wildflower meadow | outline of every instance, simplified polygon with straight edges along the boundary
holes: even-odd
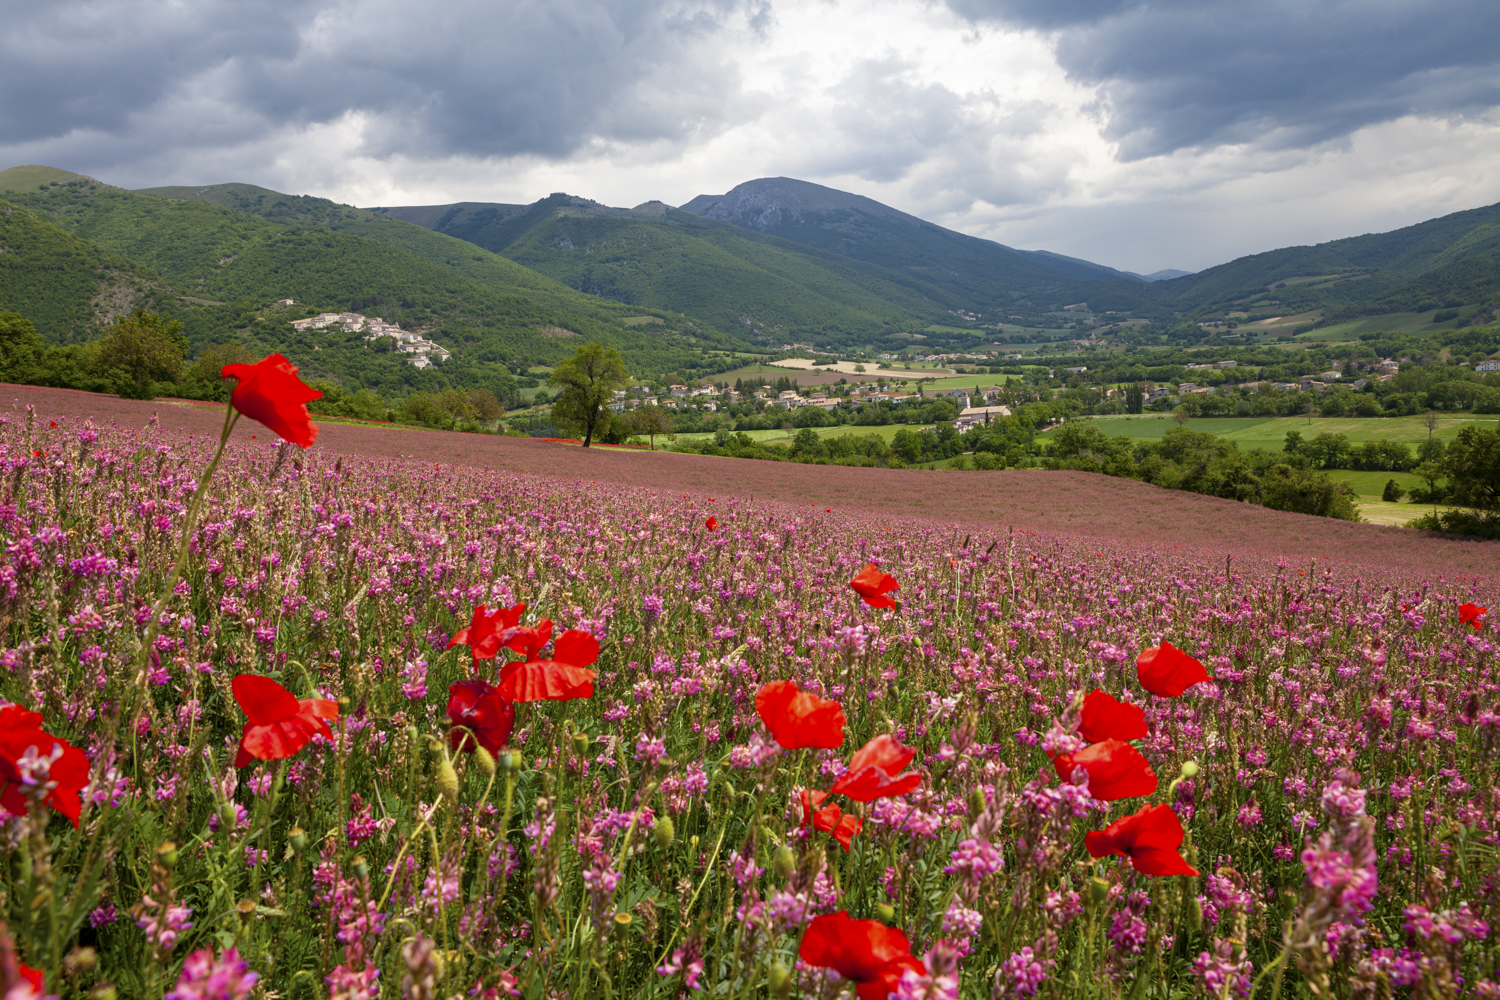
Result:
[[[7,998],[677,998],[884,998],[1500,997],[1500,801],[1495,790],[1500,701],[1488,583],[1222,555],[835,513],[819,508],[320,451],[295,369],[276,356],[238,369],[221,439],[13,412],[0,418],[0,808],[0,992]]]

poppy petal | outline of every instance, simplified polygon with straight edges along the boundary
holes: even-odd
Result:
[[[1127,740],[1142,739],[1149,735],[1143,707],[1121,702],[1102,690],[1096,689],[1086,696],[1083,702],[1080,715],[1080,733],[1087,742],[1094,743],[1109,739]]]
[[[1199,661],[1164,640],[1160,646],[1145,649],[1137,656],[1138,680],[1147,691],[1160,697],[1177,697],[1196,684],[1212,679]]]
[[[295,715],[299,710],[298,700],[292,693],[270,678],[251,674],[241,674],[234,677],[231,683],[232,691],[237,702],[251,724],[266,724]]]
[[[496,689],[501,696],[513,702],[527,702],[541,700],[568,700],[592,697],[595,670],[555,661],[532,661],[527,663],[511,662],[503,668]]]
[[[585,667],[595,662],[598,657],[600,650],[598,642],[590,633],[579,630],[569,630],[560,635],[554,645],[553,660],[579,667]]]

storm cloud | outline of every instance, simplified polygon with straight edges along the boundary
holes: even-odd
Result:
[[[1500,105],[1500,6],[1490,0],[1158,0],[1148,3],[1113,0],[949,0],[954,10],[970,19],[1055,33],[1057,60],[1073,79],[1098,88],[1106,138],[1118,144],[1118,155],[1126,161],[1192,147],[1256,143],[1279,147],[1301,147],[1340,138],[1361,128],[1410,116],[1469,115]]]

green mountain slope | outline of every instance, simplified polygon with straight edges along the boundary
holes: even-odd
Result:
[[[36,213],[0,200],[0,311],[16,311],[29,318],[45,339],[58,344],[85,340],[97,327],[130,310],[137,302],[152,301],[173,292],[153,274],[120,255],[109,253],[40,218]]]
[[[1072,280],[1138,280],[1132,275],[1086,261],[1044,251],[1023,251],[949,230],[864,197],[791,178],[761,178],[741,184],[722,196],[701,195],[682,206],[684,210],[905,273],[965,299],[971,308],[992,308],[1010,303],[1008,292],[1050,286]]]
[[[722,329],[743,329],[769,342],[806,337],[832,343],[848,337],[863,340],[927,324],[966,304],[968,300],[885,268],[707,219],[654,202],[631,209],[609,208],[581,198],[558,194],[528,206],[473,203],[448,206],[375,209],[385,216],[431,227],[495,251],[579,290],[622,301],[705,316]]]

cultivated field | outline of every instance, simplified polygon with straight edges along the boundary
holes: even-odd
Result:
[[[1422,982],[1494,989],[1496,700],[1492,634],[1475,604],[1495,604],[1495,547],[1305,518],[1084,475],[1035,473],[938,475],[609,452],[478,436],[327,425],[311,450],[284,449],[243,420],[191,526],[181,580],[171,569],[223,410],[5,389],[34,403],[0,423],[3,622],[10,638],[0,695],[40,714],[0,713],[13,863],[0,872],[17,957],[75,996],[108,979],[120,996],[286,996],[675,997],[696,989],[730,996],[991,997],[1115,998],[1246,995],[1253,980],[1285,997],[1356,981],[1382,996]]]
[[[1212,434],[1235,442],[1242,451],[1259,448],[1270,451],[1282,451],[1287,431],[1297,431],[1305,442],[1321,433],[1342,434],[1355,443],[1376,440],[1391,440],[1414,445],[1428,438],[1429,433],[1421,416],[1385,418],[1331,418],[1315,417],[1310,421],[1303,417],[1243,418],[1194,418],[1185,423],[1188,429]],[[1143,414],[1134,416],[1087,418],[1109,436],[1124,436],[1146,439],[1158,439],[1179,425],[1170,415]],[[1452,439],[1464,425],[1475,424],[1488,427],[1495,425],[1496,417],[1440,416],[1433,437],[1442,440]]]

